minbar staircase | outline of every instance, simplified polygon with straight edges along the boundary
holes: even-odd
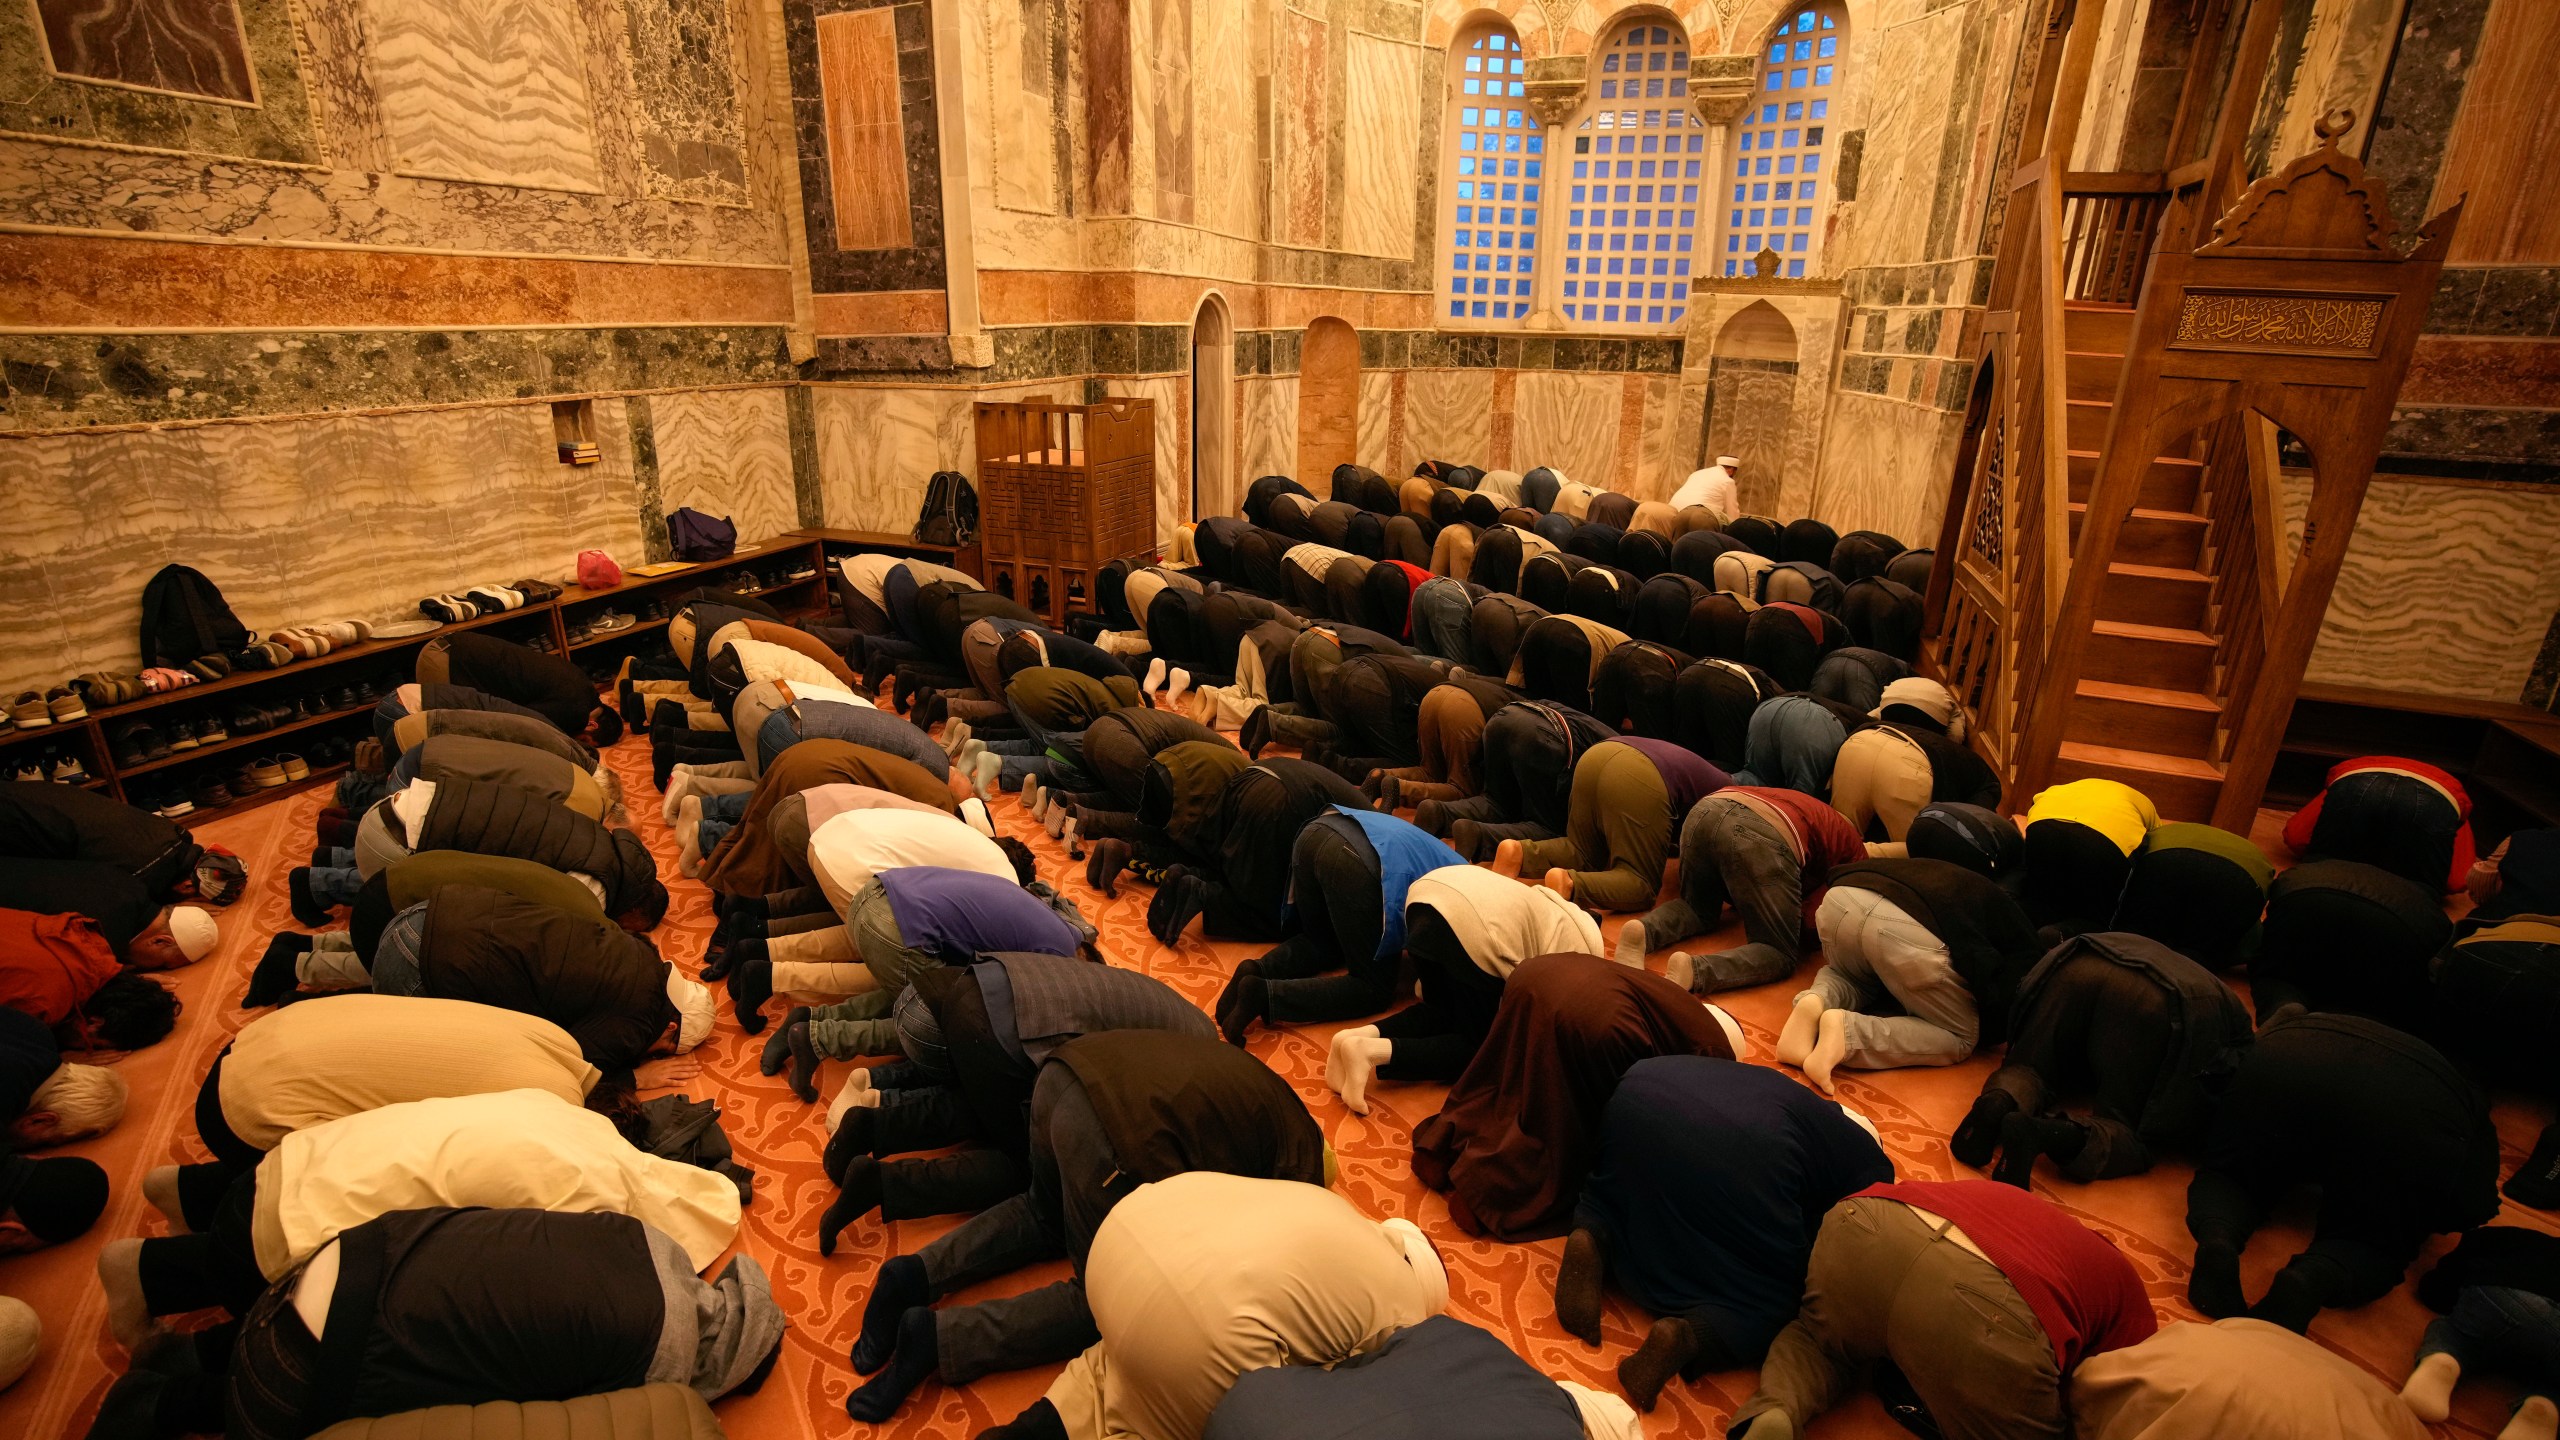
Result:
[[[2203,156],[2167,173],[2067,172],[2105,0],[2049,0],[2028,139],[2012,172],[1968,407],[1927,601],[1922,665],[1954,692],[2014,811],[2051,783],[2093,776],[2121,781],[2149,794],[2163,815],[2248,832],[2317,636],[2459,211],[2458,203],[2404,244],[2380,187],[2336,143],[2353,117],[2324,116],[2315,151],[2251,182],[2241,154],[2283,6],[2207,0],[2167,154]],[[2286,491],[2303,488],[2298,534],[2288,535]],[[2207,87],[2226,76],[2219,106]]]

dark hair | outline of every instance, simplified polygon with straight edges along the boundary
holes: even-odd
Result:
[[[636,1077],[628,1068],[604,1073],[584,1097],[583,1108],[607,1117],[626,1140],[637,1148],[646,1148],[648,1122],[636,1093]]]
[[[170,1035],[183,1005],[172,990],[156,979],[139,971],[122,970],[102,983],[75,1012],[73,1024],[83,1048],[127,1051],[142,1049]]]
[[[612,746],[622,738],[624,731],[624,721],[619,711],[610,706],[599,704],[591,717],[591,732],[598,747]]]
[[[1029,885],[1038,878],[1035,855],[1024,842],[1011,836],[998,836],[995,843],[1013,864],[1019,883]]]

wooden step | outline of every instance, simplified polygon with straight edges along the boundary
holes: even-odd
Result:
[[[2119,530],[2113,554],[2094,558],[2102,561],[2191,570],[2199,567],[2207,522],[2205,517],[2191,512],[2157,510],[2135,507]],[[2079,536],[2086,512],[2085,503],[2071,504],[2071,544],[2077,556]]]
[[[2065,740],[2059,747],[2053,773],[2056,781],[2099,777],[2130,785],[2150,798],[2165,820],[2209,821],[2221,788],[2224,770],[2214,763],[2152,752]]]
[[[2197,630],[2102,620],[2094,622],[2084,673],[2086,678],[2111,683],[2203,692],[2211,685],[2217,643],[2213,636]]]
[[[2098,593],[2096,618],[2170,628],[2200,630],[2204,627],[2213,577],[2195,570],[2118,563],[2108,565],[2106,580]]]
[[[2135,503],[2141,508],[2176,512],[2194,512],[2201,480],[2202,464],[2192,459],[2158,458],[2145,473]],[[2097,450],[2067,450],[2069,500],[2084,504],[2097,473],[2099,456]]]
[[[2107,427],[2112,411],[2112,396],[2099,400],[2070,399],[2066,405],[2066,445],[2068,450],[2099,451],[2105,441]]]
[[[2120,353],[2069,351],[2065,353],[2066,371],[2066,399],[2074,401],[2088,400],[2112,403],[2124,361]]]
[[[2167,755],[2199,757],[2211,754],[2221,710],[2211,695],[2083,679],[2066,717],[2065,740]]]
[[[2130,306],[2067,304],[2064,308],[2065,350],[2095,353],[2125,354],[2130,349],[2134,312]]]

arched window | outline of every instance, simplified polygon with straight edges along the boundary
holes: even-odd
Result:
[[[1562,298],[1563,317],[1577,328],[1655,331],[1679,323],[1686,311],[1698,215],[1704,136],[1688,106],[1688,42],[1676,26],[1646,20],[1620,28],[1592,57],[1584,108],[1573,129]]]
[[[1723,274],[1751,274],[1755,258],[1764,248],[1778,253],[1782,274],[1793,279],[1819,272],[1819,256],[1831,194],[1835,132],[1830,113],[1842,82],[1847,23],[1841,6],[1828,0],[1795,10],[1771,34],[1764,54],[1761,90],[1736,124],[1736,171],[1725,226]]]
[[[1530,314],[1542,170],[1543,130],[1523,99],[1525,59],[1517,38],[1506,26],[1490,25],[1465,35],[1451,49],[1452,73],[1444,131],[1442,292],[1447,320],[1518,322]]]

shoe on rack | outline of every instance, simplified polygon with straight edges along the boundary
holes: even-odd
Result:
[[[40,728],[54,724],[54,718],[44,696],[39,692],[31,689],[22,692],[8,706],[9,716],[16,726],[23,729]]]
[[[87,784],[92,778],[84,764],[76,754],[66,754],[50,769],[50,779],[56,783]]]
[[[192,722],[182,717],[165,722],[167,729],[167,742],[171,752],[183,752],[198,748],[200,741]]]
[[[328,706],[323,696],[315,691],[301,696],[295,706],[296,718],[303,719],[316,719],[324,717],[328,712]]]
[[[260,757],[241,767],[258,789],[278,788],[288,782],[284,769],[274,757]]]
[[[296,782],[310,778],[311,766],[303,755],[288,752],[277,756],[276,762],[286,783]]]
[[[350,710],[358,707],[362,702],[353,686],[341,684],[327,695],[327,703],[330,708],[336,710]]]
[[[218,712],[207,711],[194,722],[195,733],[200,746],[207,746],[227,741],[230,737]]]
[[[194,813],[195,807],[184,791],[173,788],[158,793],[152,807],[154,813],[164,818],[174,819]]]
[[[244,702],[236,706],[232,712],[227,726],[228,734],[234,736],[245,736],[261,732],[273,726],[264,708],[254,703]]]
[[[45,770],[38,762],[32,760],[20,765],[12,774],[10,778],[21,783],[43,783],[46,777]]]
[[[142,722],[133,722],[119,728],[111,738],[110,747],[115,765],[121,769],[141,766],[150,760],[148,738],[151,728]]]
[[[201,811],[218,809],[228,805],[235,799],[234,794],[218,775],[207,773],[196,780],[193,790],[194,807]]]
[[[89,713],[80,695],[67,686],[55,686],[45,696],[51,719],[57,722],[70,722],[87,718]]]

